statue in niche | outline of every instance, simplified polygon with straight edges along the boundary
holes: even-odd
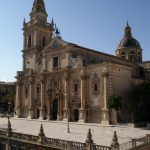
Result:
[[[36,59],[36,65],[38,66],[42,64],[42,61],[43,57],[42,53],[38,53]]]

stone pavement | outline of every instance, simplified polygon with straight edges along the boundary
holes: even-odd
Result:
[[[118,131],[117,132],[119,143],[123,143],[131,140],[131,138],[137,138],[145,136],[146,134],[150,134],[150,130],[146,129],[136,128],[130,127],[132,126],[119,125],[111,126],[113,125],[107,126],[107,125],[83,123],[78,123],[70,122],[69,125],[70,129],[70,133],[67,133],[67,124],[66,122],[56,121],[48,121],[36,120],[20,119],[12,118],[10,119],[12,127],[12,128],[14,132],[24,133],[25,134],[38,135],[41,123],[42,124],[43,124],[44,131],[46,136],[50,138],[53,138],[66,140],[80,142],[85,142],[87,136],[88,130],[89,129],[91,129],[92,134],[94,142],[99,145],[108,146],[110,146],[112,139],[114,131]],[[0,129],[6,129],[7,127],[7,118],[0,118]]]

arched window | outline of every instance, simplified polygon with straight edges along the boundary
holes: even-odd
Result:
[[[40,82],[37,82],[35,85],[35,92],[37,97],[39,97],[41,93],[41,87]]]
[[[78,92],[78,84],[76,82],[74,85],[74,92]]]
[[[40,86],[37,86],[36,89],[36,93],[39,94],[40,94]]]
[[[126,57],[126,53],[124,52],[121,53],[121,58],[125,59]]]
[[[29,35],[28,40],[28,46],[30,49],[31,45],[31,35]]]
[[[45,42],[45,37],[43,37],[43,47],[44,47],[46,43]]]
[[[138,56],[138,61],[141,62],[141,53],[139,51]]]
[[[135,62],[135,53],[136,52],[132,51],[130,53],[130,60],[131,62]]]

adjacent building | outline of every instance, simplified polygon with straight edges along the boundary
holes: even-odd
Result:
[[[15,95],[16,89],[16,83],[14,82],[0,82],[0,113],[2,114],[6,113],[7,110],[8,112],[8,101],[11,101],[13,105],[14,101],[13,100],[15,99],[10,99],[13,97],[10,95]]]
[[[107,103],[109,97],[114,94],[122,96],[124,100],[128,98],[134,84],[138,84],[149,78],[149,74],[150,62],[142,62],[142,49],[139,42],[134,38],[132,37],[131,28],[127,22],[127,24],[124,30],[124,36],[121,40],[116,50],[116,56],[111,55],[76,45],[65,41],[61,38],[58,29],[55,27],[53,19],[49,24],[47,20],[48,15],[45,9],[45,5],[43,0],[34,0],[29,22],[24,21],[23,26],[24,44],[22,52],[23,54],[23,70],[17,72],[17,86],[15,108],[15,116],[20,118],[43,119],[53,120],[86,122],[97,123],[103,123],[107,124],[116,122],[115,112],[108,110]]]

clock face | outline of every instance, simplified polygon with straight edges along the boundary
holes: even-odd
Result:
[[[30,64],[30,60],[28,58],[25,63],[26,68],[29,68]]]
[[[56,48],[58,46],[56,41],[53,42],[53,47]]]

